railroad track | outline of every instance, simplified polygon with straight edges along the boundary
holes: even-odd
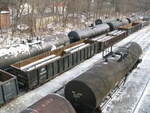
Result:
[[[148,84],[150,84],[150,79],[149,77],[148,81],[147,81],[145,86],[142,92],[142,93],[139,98],[132,112],[133,113],[137,113],[138,108],[140,104],[140,102],[141,102],[145,92],[146,92],[147,88],[148,88]],[[146,54],[150,47],[150,43],[148,44],[141,49],[143,49],[143,53],[141,57],[142,58],[143,58],[145,54]],[[150,31],[150,30],[149,29],[149,31]]]
[[[61,95],[64,96],[64,93],[65,85],[63,86],[54,92],[52,93],[56,93]]]
[[[142,59],[144,55],[145,55],[148,50],[150,46],[150,44],[147,40],[146,44],[145,41],[146,36],[144,35],[148,35],[145,33],[150,32],[150,28],[144,32],[140,31],[142,32],[140,35],[136,34],[135,38],[134,38],[130,40],[128,40],[128,42],[132,42],[133,41],[139,43],[141,44],[139,45],[145,45],[143,46],[142,47],[143,53],[141,57],[140,58]],[[108,95],[103,103],[99,106],[101,109],[102,110],[106,108],[107,106],[118,93],[120,88],[123,87],[124,84],[127,78],[123,78],[123,79],[117,86],[113,91],[111,91],[110,95]],[[57,93],[63,96],[64,96],[64,91],[65,85],[63,86],[54,92],[55,93]],[[144,39],[142,38],[139,37],[144,37]],[[125,43],[127,43],[126,41]]]
[[[135,31],[135,35],[134,37],[136,38],[134,38],[130,41],[134,41],[137,42],[141,40],[142,40],[142,38],[139,40],[140,37],[142,37],[147,34],[150,30],[149,26],[147,26],[148,30],[146,30],[143,32],[142,28],[140,31],[140,36],[139,33],[137,35],[136,33]],[[133,37],[132,35],[134,35],[134,34],[133,34],[129,36],[130,38],[130,36]]]
[[[126,37],[125,39],[121,41],[123,43],[120,44],[119,42],[113,46],[113,50],[114,50],[120,46],[126,43],[130,42],[134,41],[132,42],[137,42],[139,44],[140,41],[144,39],[139,37],[146,37],[145,34],[146,36],[149,31],[150,33],[150,27],[148,26],[147,25],[147,30],[143,31],[141,28],[140,33],[136,33],[135,31],[135,33],[130,35],[131,36]],[[126,38],[131,38],[129,37],[133,37],[135,38],[127,39],[126,41]],[[142,45],[141,43],[140,45]],[[139,31],[138,30],[138,32],[139,32]],[[144,41],[144,43],[145,43],[145,42]]]
[[[144,94],[148,88],[148,84],[150,84],[150,77],[146,84],[143,91],[142,92],[142,93],[139,99],[138,100],[138,101],[135,106],[132,112],[133,113],[137,113],[138,111],[139,105],[140,107],[140,102],[142,101]]]
[[[124,77],[120,83],[116,86],[106,98],[104,102],[101,102],[103,103],[99,106],[101,109],[102,112],[104,109],[104,107],[105,109],[110,102],[111,102],[112,98],[114,98],[117,94],[118,93],[120,88],[124,85],[126,78]]]
[[[64,89],[65,85],[64,85],[58,89],[55,90],[53,93],[57,93],[60,94],[64,96],[64,94],[62,93]],[[136,38],[133,38],[131,37],[132,39],[131,40],[134,40],[136,42],[136,41],[139,41],[140,36],[143,36],[145,34],[145,32],[144,33],[141,32],[142,34],[139,35],[137,34],[136,35],[138,35],[137,37],[135,36]],[[116,90],[114,90],[114,94],[113,95],[111,95],[111,97],[114,97],[116,93],[116,95],[119,90],[116,89]],[[125,42],[126,44],[128,41]],[[104,106],[107,105],[107,103]],[[123,44],[123,43],[120,43]],[[118,86],[121,87],[121,86]],[[150,29],[149,29],[150,30]],[[130,41],[130,40],[129,40]],[[146,47],[145,47],[146,48]],[[111,100],[110,100],[111,101]],[[108,102],[109,103],[109,102]]]
[[[106,98],[104,102],[99,106],[101,109],[102,110],[106,108],[107,106],[118,93],[120,88],[123,87],[124,84],[127,78],[124,77],[122,81],[117,85],[115,89],[111,91],[111,92]],[[139,36],[133,39],[132,40],[133,41],[134,41],[138,40],[137,42],[139,43],[140,42],[144,43],[145,44],[145,46],[142,47],[143,53],[141,57],[140,58],[142,59],[148,50],[150,46],[150,43],[146,42],[149,44],[146,44],[145,43],[145,41],[142,42],[141,40],[140,40],[137,39],[141,36]],[[64,93],[63,93],[65,86],[64,86],[60,88],[53,93],[57,93],[63,96],[64,96]],[[131,42],[131,39],[130,41],[128,42]],[[143,35],[142,33],[141,35]],[[141,39],[143,40],[145,39]]]

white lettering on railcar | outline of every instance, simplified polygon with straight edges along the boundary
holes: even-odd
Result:
[[[77,93],[79,92],[72,91],[74,99],[75,97],[76,99],[81,97],[82,95],[82,93]]]

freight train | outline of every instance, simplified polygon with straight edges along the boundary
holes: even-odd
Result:
[[[87,39],[92,38],[99,35],[106,33],[110,31],[116,30],[117,29],[121,26],[127,25],[128,24],[133,23],[139,20],[141,20],[137,17],[132,17],[132,18],[116,19],[117,20],[111,19],[108,21],[107,18],[102,20],[101,18],[102,23],[105,19],[107,22],[107,23],[96,24],[96,26],[93,26],[81,29],[74,31],[72,31],[68,33],[68,37],[70,37],[70,42],[73,42],[78,41],[82,39]],[[97,23],[97,20],[96,21]]]
[[[50,39],[52,38],[46,38],[44,43],[43,44],[40,40],[38,43],[33,42],[29,44],[26,46],[28,49],[23,52],[24,48],[25,49],[25,45],[21,45],[13,49],[17,52],[15,53],[14,54],[11,50],[10,52],[11,46],[8,50],[6,55],[5,53],[6,50],[3,50],[0,58],[1,66],[4,67],[10,66],[10,68],[6,71],[8,72],[2,71],[0,71],[1,76],[0,81],[1,82],[0,87],[0,105],[2,105],[8,101],[16,97],[19,93],[19,89],[21,88],[27,91],[37,87],[42,84],[73,67],[78,64],[100,52],[104,51],[106,48],[110,47],[114,44],[125,38],[128,35],[136,31],[144,26],[143,22],[144,23],[148,24],[147,21],[137,21],[133,23],[128,24],[128,26],[121,26],[120,28],[120,24],[115,25],[113,24],[117,21],[111,23],[115,26],[114,28],[118,25],[118,30],[114,30],[114,31],[109,32],[106,28],[111,29],[110,28],[108,24],[103,25],[105,24],[96,25],[99,27],[91,28],[93,27],[88,27],[80,30],[72,31],[67,35],[69,36],[64,35],[59,38],[57,37]],[[55,50],[51,51],[52,45],[56,45],[62,45],[62,44],[67,46],[59,48]],[[96,35],[99,34],[104,33],[104,31],[108,32],[102,35]],[[21,60],[27,57],[31,56],[30,57],[30,58],[23,60]],[[57,39],[57,41],[53,40],[54,41],[48,41],[53,39]],[[40,49],[36,49],[38,44]],[[107,27],[104,27],[105,31],[102,30],[103,26]],[[58,44],[51,44],[51,43],[51,42],[56,43]],[[20,46],[21,48],[22,47],[21,51],[19,51]],[[59,42],[60,38],[63,40]],[[74,35],[75,32],[78,35]],[[67,44],[70,43],[71,41],[71,44]],[[48,52],[43,52],[46,51]],[[40,55],[35,55],[38,54]],[[12,65],[10,64],[13,63]]]
[[[116,86],[123,78],[134,66],[138,60],[142,52],[141,48],[137,43],[133,42],[130,42],[120,47],[116,51],[112,53],[103,61],[98,61],[93,67],[77,77],[68,83],[65,87],[65,92],[64,90],[65,97],[66,99],[60,96],[53,94],[51,94],[43,98],[37,102],[33,105],[29,107],[25,110],[20,113],[30,113],[36,111],[39,113],[91,113],[101,113],[101,108],[99,108],[100,105],[104,99],[109,93],[112,89],[116,87]],[[71,102],[72,106],[68,103]],[[68,100],[69,102],[66,101]]]
[[[52,50],[59,47],[64,46],[68,44],[73,43],[82,39],[87,39],[92,38],[111,31],[117,29],[121,26],[131,24],[121,29],[133,31],[131,29],[131,28],[137,30],[149,24],[148,23],[147,21],[142,21],[138,23],[136,21],[141,19],[139,18],[135,16],[136,17],[132,17],[121,19],[120,20],[115,18],[107,19],[109,18],[102,19],[100,20],[102,24],[97,24],[94,26],[88,27],[81,29],[69,32],[67,37],[65,34],[56,35],[49,37],[47,37],[43,40],[32,41],[29,43],[25,43],[1,49],[0,50],[0,68],[2,69],[6,68],[13,63],[23,60],[30,57],[35,56],[39,54],[43,53],[47,51]],[[137,25],[138,29],[135,28]]]
[[[34,57],[29,58],[25,60],[20,61],[11,65],[10,68],[12,71],[11,73],[15,75],[17,77],[19,84],[19,86],[25,88],[23,89],[29,90],[39,85],[69,69],[80,63],[89,58],[102,51],[123,39],[126,37],[126,32],[124,31],[114,31],[107,34],[100,36],[87,40],[81,40],[75,43],[70,44],[63,47],[55,50],[53,51],[49,51]]]

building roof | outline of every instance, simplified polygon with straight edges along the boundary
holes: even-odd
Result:
[[[58,7],[63,7],[67,5],[64,3],[58,3],[54,5]]]

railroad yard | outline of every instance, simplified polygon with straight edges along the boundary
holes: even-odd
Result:
[[[150,92],[150,69],[149,71],[150,65],[150,57],[149,59],[150,53],[150,25],[130,35],[126,38],[114,45],[113,48],[114,49],[126,43],[131,41],[136,42],[141,46],[142,50],[142,57],[141,55],[142,62],[131,72],[127,78],[125,83],[120,86],[109,101],[104,107],[102,112],[105,113],[146,113],[150,112],[150,96],[148,92]],[[83,62],[69,70],[63,73],[57,77],[53,79],[39,87],[30,91],[25,94],[20,94],[20,96],[0,108],[0,113],[11,113],[13,110],[13,113],[18,113],[20,112],[34,103],[48,94],[51,93],[57,92],[63,95],[62,87],[68,83],[70,81],[92,67],[96,62],[102,60],[102,53],[98,53],[100,54],[97,54],[91,58]]]
[[[0,0],[0,113],[150,113],[150,31],[150,0],[98,0],[30,0]]]

